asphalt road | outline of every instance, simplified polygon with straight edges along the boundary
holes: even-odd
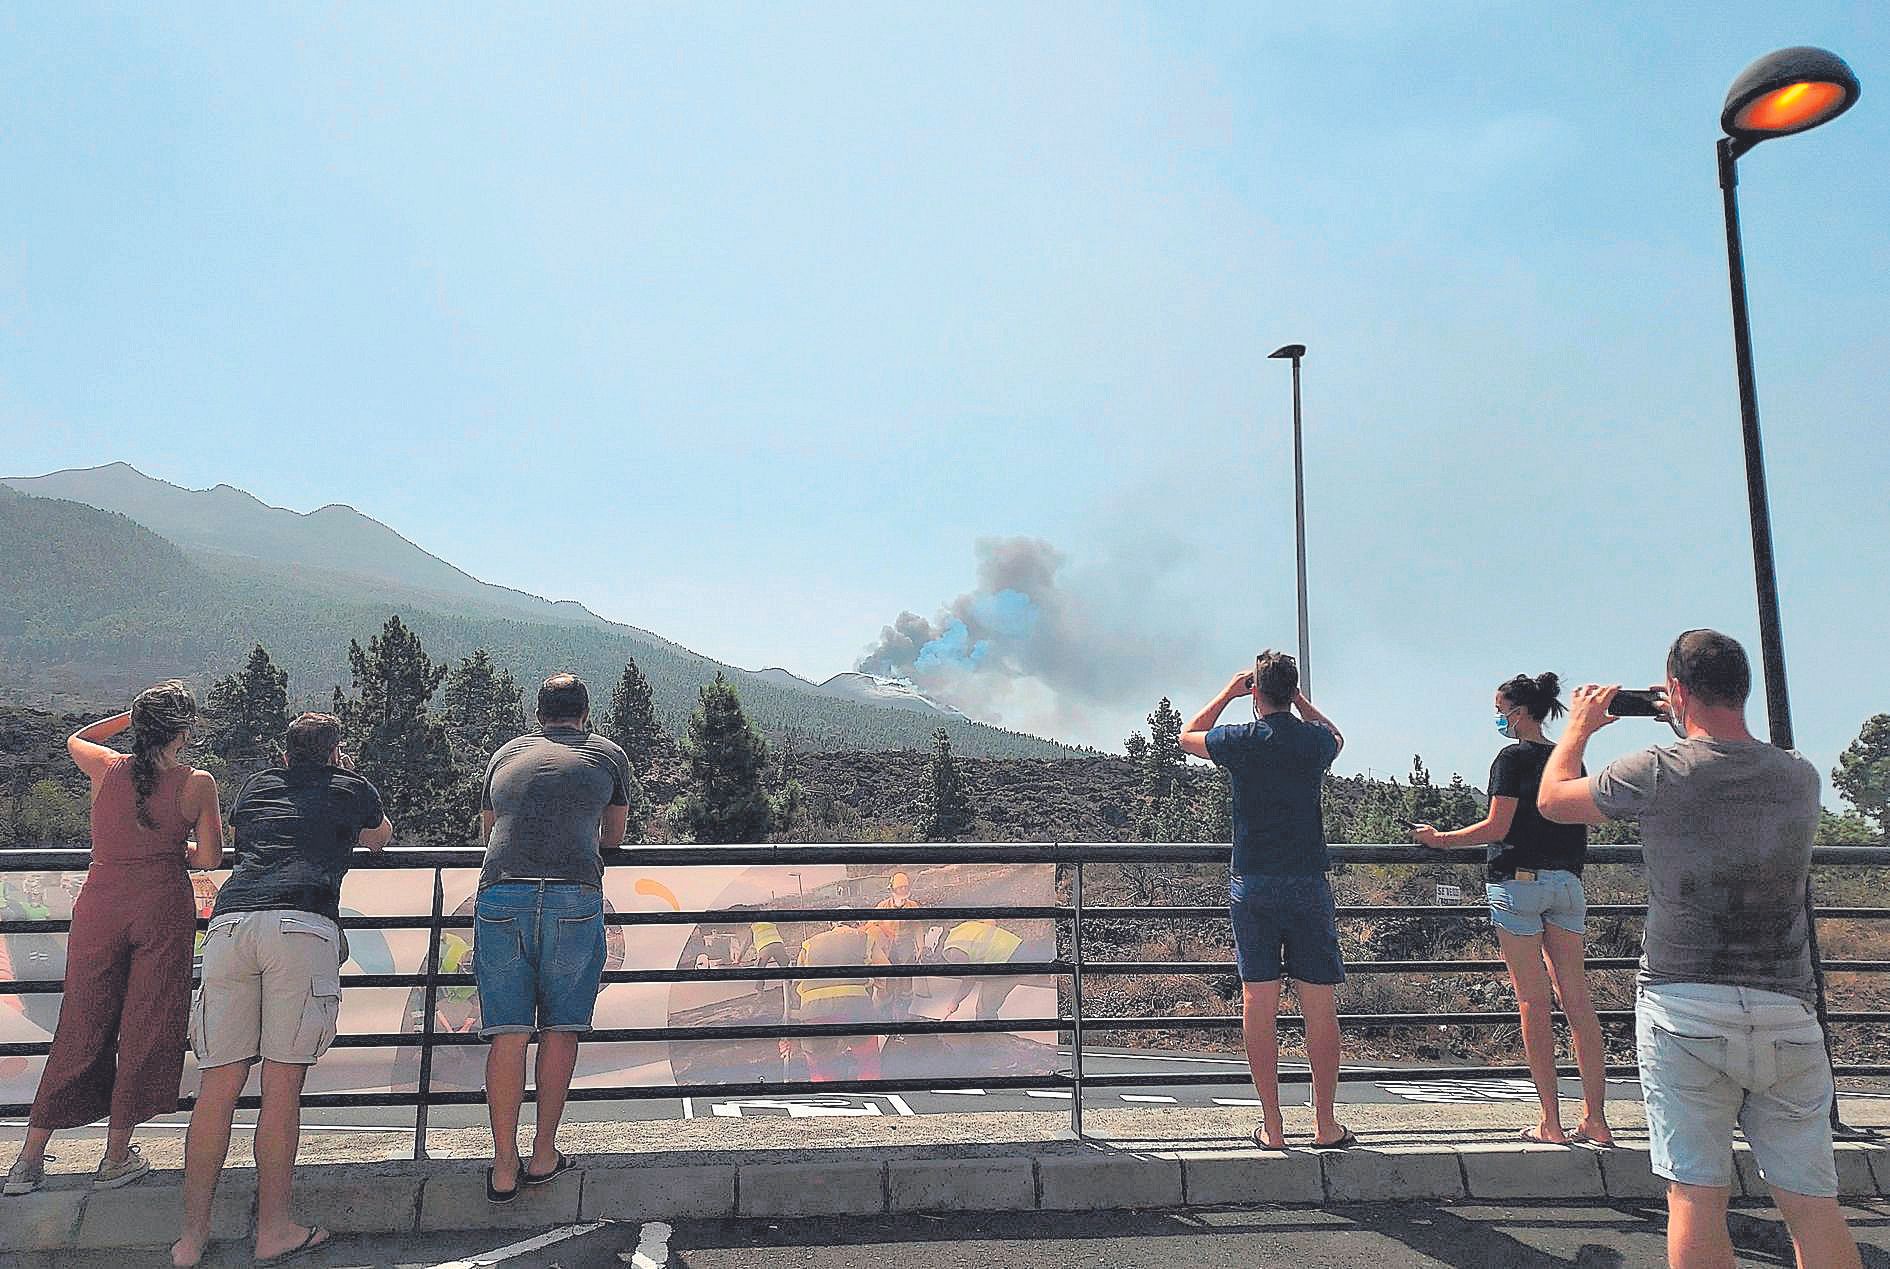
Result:
[[[571,1103],[566,1118],[573,1121],[639,1121],[708,1118],[885,1116],[1033,1110],[1067,1111],[1071,1095],[1058,1090],[990,1090],[867,1095],[834,1095],[732,1100],[664,1099]],[[1134,1087],[1085,1090],[1085,1105],[1092,1108],[1142,1106],[1257,1107],[1243,1060],[1217,1054],[1146,1053],[1121,1050],[1086,1050],[1085,1070],[1090,1074],[1144,1074],[1149,1083]],[[1426,1081],[1400,1079],[1394,1067],[1350,1071],[1340,1087],[1339,1100],[1347,1104],[1479,1104],[1535,1101],[1533,1086],[1525,1079]],[[303,1116],[305,1132],[375,1131],[412,1126],[413,1110],[402,1108],[305,1109]],[[441,1128],[476,1126],[486,1121],[481,1107],[437,1107],[430,1112],[430,1123]],[[1166,1075],[1176,1072],[1226,1074],[1227,1083],[1184,1087],[1164,1083]],[[1637,1081],[1611,1081],[1610,1098],[1638,1100]],[[1307,1084],[1283,1085],[1286,1104],[1306,1104],[1310,1095]],[[187,1116],[178,1115],[152,1122],[151,1128],[181,1131]],[[1579,1101],[1579,1083],[1572,1079],[1563,1081],[1564,1096]],[[239,1114],[239,1127],[253,1125],[253,1114]],[[19,1128],[15,1121],[0,1121],[0,1131]],[[1285,1062],[1282,1070],[1305,1070],[1303,1064]]]
[[[345,1238],[297,1263],[310,1266],[383,1266],[496,1265],[508,1269],[618,1269],[645,1248],[643,1265],[687,1269],[934,1269],[940,1266],[1141,1269],[1250,1269],[1254,1265],[1288,1264],[1305,1269],[1422,1266],[1521,1269],[1555,1266],[1664,1266],[1664,1214],[1657,1203],[1614,1202],[1515,1206],[1389,1204],[1310,1209],[1238,1209],[1179,1213],[1045,1214],[683,1223],[659,1246],[660,1229],[626,1223],[535,1236],[555,1240],[530,1248],[535,1233]],[[1732,1225],[1741,1266],[1791,1265],[1789,1240],[1773,1209],[1754,1205],[1735,1209]],[[1853,1205],[1846,1211],[1870,1269],[1890,1269],[1890,1202]],[[169,1263],[161,1253],[62,1254],[58,1264],[76,1269],[139,1268]],[[206,1266],[247,1265],[248,1246],[225,1243],[214,1248]]]

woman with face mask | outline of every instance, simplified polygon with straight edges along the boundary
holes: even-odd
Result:
[[[1613,1144],[1605,1113],[1605,1057],[1600,1026],[1585,980],[1584,943],[1586,901],[1581,879],[1587,844],[1584,826],[1549,823],[1537,812],[1537,793],[1553,744],[1544,736],[1543,723],[1564,713],[1556,674],[1520,675],[1499,686],[1494,700],[1496,729],[1512,741],[1494,760],[1489,781],[1489,809],[1483,821],[1451,832],[1415,825],[1413,840],[1432,848],[1487,846],[1487,895],[1502,954],[1518,998],[1525,1054],[1542,1105],[1539,1126],[1521,1133],[1526,1140],[1563,1144],[1571,1138],[1561,1124],[1551,992],[1568,1018],[1583,1091],[1583,1114],[1573,1139],[1601,1146]]]

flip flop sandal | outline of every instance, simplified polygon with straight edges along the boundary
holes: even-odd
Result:
[[[1257,1148],[1267,1152],[1284,1153],[1287,1148],[1283,1145],[1270,1145],[1265,1142],[1262,1136],[1264,1125],[1257,1126],[1250,1135],[1250,1138]]]
[[[1322,1143],[1315,1140],[1309,1144],[1316,1150],[1344,1150],[1358,1144],[1358,1138],[1354,1131],[1347,1128],[1339,1139],[1328,1143]]]
[[[1520,1140],[1529,1143],[1556,1146],[1567,1146],[1570,1142],[1569,1138],[1562,1141],[1552,1141],[1541,1136],[1534,1129],[1522,1129],[1518,1135]]]
[[[1598,1149],[1609,1150],[1617,1148],[1617,1143],[1612,1139],[1604,1141],[1579,1132],[1570,1134],[1569,1141],[1576,1142]]]
[[[521,1185],[516,1179],[514,1186],[507,1190],[499,1190],[495,1184],[495,1168],[487,1167],[487,1198],[489,1203],[496,1204],[505,1204],[514,1200],[520,1192]]]
[[[312,1252],[328,1244],[332,1238],[330,1231],[319,1227],[311,1226],[303,1241],[295,1247],[273,1257],[257,1259],[253,1262],[258,1266],[270,1266],[282,1264]]]
[[[550,1183],[558,1177],[574,1169],[575,1163],[560,1151],[554,1168],[546,1174],[535,1174],[526,1169],[522,1174],[522,1184],[529,1186],[538,1186]]]

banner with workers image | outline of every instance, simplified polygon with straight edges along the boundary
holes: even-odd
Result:
[[[1041,975],[954,975],[956,966],[1040,963],[1055,959],[1053,921],[917,921],[898,917],[901,908],[1048,905],[1054,902],[1054,867],[1046,864],[957,864],[867,868],[845,865],[610,869],[605,876],[606,910],[623,913],[741,909],[747,919],[712,924],[631,922],[607,927],[606,969],[858,966],[859,976],[604,985],[593,1022],[598,1029],[663,1026],[703,1030],[703,1038],[668,1042],[586,1042],[580,1056],[575,1086],[747,1083],[1044,1074],[1058,1069],[1055,1032],[773,1040],[716,1040],[712,1028],[784,1022],[873,1023],[882,1020],[1044,1018],[1058,1014],[1056,981]],[[334,1049],[310,1072],[309,1091],[410,1091],[418,1085],[419,1048]],[[362,869],[349,874],[341,893],[344,915],[423,916],[431,912],[431,871]],[[424,1023],[424,992],[418,988],[351,988],[344,993],[342,1031],[417,1033]],[[68,918],[83,873],[0,874],[0,920]],[[419,973],[424,967],[427,931],[353,929],[346,973]],[[444,874],[447,920],[440,950],[444,972],[471,972],[477,956],[471,918],[477,872],[455,869]],[[64,934],[24,933],[0,936],[0,979],[59,980],[65,968]],[[0,992],[0,1043],[50,1039],[61,997],[57,994]],[[440,1091],[482,1087],[484,1047],[474,1044],[435,1048],[431,1084]],[[432,1021],[436,1033],[478,1033],[477,991],[469,985],[439,988]],[[0,1102],[30,1102],[44,1058],[0,1056]],[[843,923],[796,920],[797,910],[853,909],[859,918]],[[208,913],[224,874],[196,877],[200,912]],[[874,974],[876,966],[936,966],[937,974],[907,977]],[[196,1074],[187,1064],[184,1089],[194,1091]]]

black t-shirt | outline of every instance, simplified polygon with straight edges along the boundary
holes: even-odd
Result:
[[[283,910],[307,911],[339,920],[339,890],[361,830],[377,827],[384,817],[379,791],[370,782],[351,772],[327,765],[301,765],[260,771],[241,786],[230,815],[236,841],[233,873],[219,892],[214,913]]]
[[[1542,870],[1555,869],[1581,874],[1585,860],[1587,833],[1585,826],[1557,824],[1544,819],[1536,807],[1539,788],[1553,745],[1519,740],[1499,752],[1492,765],[1488,792],[1492,796],[1517,799],[1514,817],[1502,843],[1490,847],[1487,875],[1493,881],[1511,880],[1517,868]]]

